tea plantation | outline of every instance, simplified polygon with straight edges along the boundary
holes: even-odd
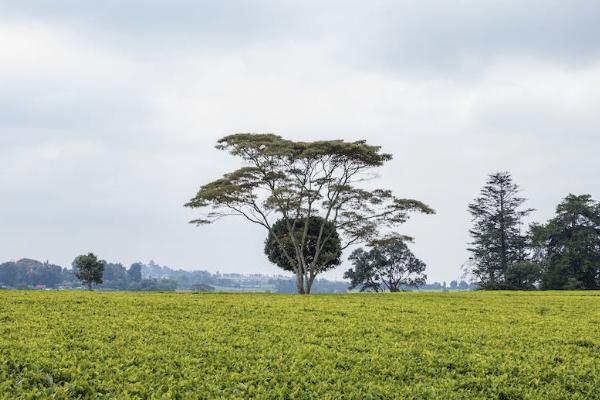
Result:
[[[34,292],[0,291],[0,399],[92,398],[141,399],[525,399],[600,399],[600,292],[490,292],[312,295],[85,292]]]

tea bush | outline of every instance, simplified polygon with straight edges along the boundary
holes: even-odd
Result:
[[[0,398],[9,399],[215,399],[556,399],[600,399],[600,292],[498,292],[301,295],[197,293],[54,292],[3,291],[0,295]]]

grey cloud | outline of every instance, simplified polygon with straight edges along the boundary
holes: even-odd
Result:
[[[183,48],[235,49],[245,45],[279,42],[320,42],[330,47],[330,55],[356,66],[389,70],[410,70],[423,73],[438,71],[473,73],[497,58],[507,55],[522,55],[558,60],[565,65],[578,66],[600,57],[600,23],[600,2],[584,0],[562,1],[552,0],[510,1],[496,2],[488,1],[474,2],[459,0],[431,1],[375,1],[367,3],[359,1],[195,1],[181,0],[171,1],[113,0],[98,2],[64,1],[22,1],[4,2],[3,13],[16,18],[32,18],[62,24],[69,24],[95,37],[107,37],[111,41],[128,43],[134,52],[138,46],[148,51],[174,56]]]
[[[419,217],[400,229],[416,237],[415,252],[428,262],[432,279],[455,279],[466,254],[468,222],[465,206],[478,191],[488,172],[510,169],[538,212],[538,221],[550,215],[559,198],[571,191],[587,191],[599,198],[597,112],[600,82],[599,2],[576,1],[471,2],[467,1],[334,1],[244,1],[21,1],[0,3],[0,26],[25,26],[24,31],[6,29],[16,35],[28,35],[29,48],[10,47],[12,40],[0,41],[12,51],[0,55],[9,66],[0,65],[0,230],[0,259],[30,256],[67,264],[79,252],[94,250],[109,259],[127,262],[151,258],[168,265],[250,272],[278,272],[266,262],[261,250],[264,233],[237,220],[199,229],[186,224],[195,214],[181,206],[200,185],[239,165],[236,161],[212,148],[219,136],[237,131],[270,131],[301,140],[364,138],[396,156],[377,183],[392,188],[401,196],[419,198],[438,210],[436,217]],[[48,44],[53,45],[45,58],[19,57]],[[222,241],[223,237],[240,244],[240,250],[232,253]],[[331,274],[340,277],[343,266]]]
[[[22,1],[4,2],[0,9],[6,15],[16,18],[31,18],[71,26],[84,31],[98,31],[94,34],[115,39],[131,40],[135,43],[140,44],[150,40],[154,43],[177,46],[196,43],[202,45],[214,42],[222,43],[230,41],[236,43],[259,40],[279,40],[283,37],[294,33],[294,27],[301,24],[302,7],[290,6],[291,3],[272,1],[226,1],[212,0],[208,1],[180,0],[169,1],[151,0],[109,0],[98,2],[84,2],[75,0],[43,1]],[[144,43],[150,47],[152,43]]]

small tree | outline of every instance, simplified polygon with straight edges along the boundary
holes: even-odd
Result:
[[[506,274],[509,266],[526,260],[527,236],[521,233],[522,220],[533,210],[521,208],[526,199],[519,196],[520,188],[512,182],[512,178],[509,172],[501,172],[490,175],[479,196],[468,207],[473,219],[473,228],[469,231],[473,239],[472,246],[469,250],[472,254],[471,259],[474,265],[473,272],[479,286],[485,289],[500,289],[507,288]]]
[[[81,255],[76,258],[73,263],[73,267],[75,275],[79,280],[91,290],[93,284],[102,284],[103,280],[102,280],[105,263],[106,261],[98,260],[97,256],[92,253],[85,255]]]
[[[373,169],[381,166],[393,157],[389,154],[381,153],[380,147],[367,145],[365,141],[347,142],[339,140],[308,142],[296,142],[271,134],[255,134],[244,133],[227,136],[219,140],[218,148],[243,159],[245,166],[201,187],[197,194],[185,205],[192,208],[211,209],[208,213],[192,222],[198,224],[211,223],[225,216],[239,216],[268,230],[276,241],[290,241],[294,251],[289,253],[287,244],[279,244],[296,276],[296,284],[299,294],[310,293],[310,286],[306,283],[313,281],[323,264],[323,251],[333,236],[325,234],[326,225],[330,222],[343,240],[342,249],[357,243],[366,242],[377,237],[381,229],[393,227],[406,221],[411,212],[433,213],[432,209],[419,201],[395,197],[388,189],[366,189],[360,186],[366,181],[374,178]],[[305,250],[311,218],[316,216],[323,218],[315,244],[315,251],[311,260],[307,259]],[[276,220],[283,220],[285,227],[283,234],[274,234],[273,225]],[[303,226],[304,230],[301,237],[296,236],[298,226]]]
[[[406,244],[406,237],[393,236],[382,240],[377,240],[370,243],[370,250],[366,251],[360,248],[351,253],[350,259],[355,267],[344,274],[344,278],[351,280],[350,289],[359,287],[361,291],[383,291],[398,292],[404,287],[418,287],[425,284],[427,277],[424,273],[426,267],[425,263],[415,257]]]
[[[317,250],[317,244],[321,227],[324,226],[323,235],[330,238],[325,244],[321,250],[319,260],[315,267],[315,273],[309,275],[309,281],[304,283],[309,292],[312,287],[314,278],[317,274],[328,270],[340,265],[342,252],[340,239],[332,222],[324,222],[323,218],[314,216],[309,219],[309,225],[306,237],[304,241],[303,256],[307,262],[313,263]],[[284,220],[279,220],[273,225],[265,242],[265,253],[270,261],[281,268],[287,271],[294,272],[294,267],[297,263],[295,256],[294,246],[291,240],[287,234],[287,227]],[[297,224],[294,235],[297,242],[300,242],[304,233],[304,219]],[[295,263],[290,262],[286,254],[290,254],[294,259]]]

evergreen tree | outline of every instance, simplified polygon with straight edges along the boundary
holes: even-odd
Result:
[[[600,289],[600,203],[593,201],[590,195],[578,195],[569,194],[557,207],[556,216],[544,225],[533,224],[531,229],[535,258],[543,268],[542,289]]]
[[[469,249],[474,267],[472,272],[481,288],[490,289],[521,289],[521,287],[512,287],[506,276],[510,266],[526,260],[526,249],[527,243],[526,236],[521,233],[522,219],[530,213],[533,209],[521,209],[526,199],[519,196],[520,189],[518,185],[514,184],[509,172],[499,172],[490,175],[479,196],[470,204],[468,209],[472,217],[474,227],[469,231],[473,239]]]

